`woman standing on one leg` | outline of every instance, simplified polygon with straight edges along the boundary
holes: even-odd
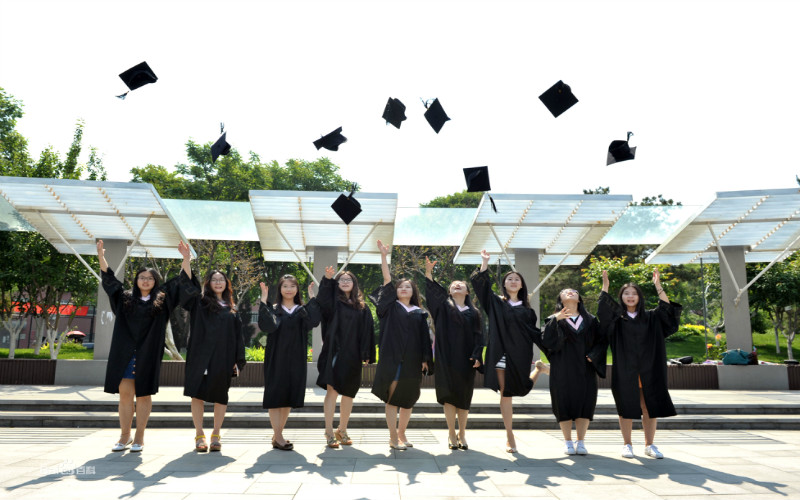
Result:
[[[303,407],[306,386],[308,335],[309,331],[318,325],[321,319],[319,304],[313,297],[313,282],[308,286],[309,302],[303,306],[298,280],[292,275],[285,275],[278,281],[279,295],[278,301],[273,307],[268,304],[268,288],[261,282],[261,299],[258,324],[260,329],[268,334],[265,352],[264,371],[265,382],[264,387],[263,408],[269,409],[270,423],[273,431],[272,448],[288,451],[293,449],[293,444],[284,438],[283,434],[291,409]]]
[[[664,456],[653,443],[656,428],[657,418],[675,416],[676,412],[667,389],[667,375],[665,338],[678,330],[682,306],[669,300],[662,287],[658,270],[653,272],[653,280],[659,299],[657,309],[645,310],[645,300],[641,288],[633,282],[623,285],[619,294],[619,303],[615,302],[608,293],[609,283],[607,273],[604,269],[602,290],[598,306],[598,316],[603,327],[608,333],[612,354],[612,393],[615,400],[624,442],[622,457],[633,458],[632,439],[632,420],[641,418],[645,437],[645,454],[656,459]]]
[[[556,313],[550,317],[542,334],[542,344],[548,351],[548,356],[551,362],[549,386],[553,412],[560,425],[565,441],[565,455],[587,455],[587,451],[584,442],[584,438],[595,409],[598,391],[597,384],[597,374],[605,379],[607,342],[597,319],[586,311],[581,295],[575,289],[565,289],[560,292],[556,302]],[[571,436],[574,421],[577,433],[577,441],[573,444]]]
[[[329,265],[320,284],[320,289],[317,297],[322,313],[322,349],[319,356],[317,385],[327,391],[324,402],[325,434],[328,447],[336,448],[340,445],[351,445],[352,441],[347,434],[347,427],[355,396],[360,388],[362,367],[374,360],[374,326],[371,311],[366,306],[356,278],[351,272],[347,271],[340,274],[334,279],[335,269]],[[337,430],[332,429],[337,397],[342,394],[340,409],[340,422]]]
[[[386,420],[390,435],[390,448],[402,450],[413,445],[407,440],[405,433],[414,405],[419,398],[422,372],[429,369],[428,363],[432,361],[432,353],[426,312],[420,308],[419,295],[415,284],[409,279],[398,280],[396,287],[392,284],[387,259],[390,248],[378,240],[377,244],[381,254],[381,266],[384,282],[378,293],[377,313],[380,319],[379,359],[377,365],[372,393],[386,403]],[[397,420],[398,406],[400,415],[399,424]]]
[[[439,284],[433,280],[432,271],[436,263],[430,261],[426,256],[426,294],[427,304],[435,323],[435,351],[434,358],[437,364],[437,371],[435,379],[437,401],[443,405],[449,432],[448,443],[450,449],[469,449],[465,436],[466,425],[474,388],[475,370],[482,366],[483,336],[480,313],[472,304],[466,282],[454,280],[449,287],[449,293]],[[456,415],[458,416],[459,432],[456,437],[455,425]]]
[[[184,394],[192,398],[191,405],[192,417],[196,432],[195,451],[221,451],[221,438],[220,434],[228,403],[228,394],[232,377],[238,375],[245,365],[244,343],[242,335],[242,323],[236,312],[231,283],[225,273],[214,269],[207,276],[202,287],[202,296],[195,298],[189,307],[191,322],[190,334],[187,347]],[[209,446],[207,446],[203,426],[204,402],[214,402],[214,425]],[[193,278],[195,284],[199,290],[199,283]]]
[[[485,362],[486,366],[484,386],[501,393],[500,407],[507,436],[506,452],[517,453],[512,426],[512,396],[526,396],[534,386],[529,374],[533,356],[533,344],[538,345],[541,349],[541,332],[536,325],[537,317],[535,311],[530,308],[526,284],[519,273],[512,271],[505,274],[502,281],[502,298],[492,292],[492,280],[488,272],[489,254],[483,249],[481,253],[482,261],[480,271],[473,274],[471,281],[482,308],[489,318],[489,335]]]
[[[182,268],[188,275],[182,275],[160,285],[160,277],[155,269],[147,268],[140,269],[134,278],[132,291],[125,291],[121,282],[117,279],[105,260],[103,240],[97,240],[97,249],[103,287],[109,298],[110,306],[115,318],[103,392],[120,394],[119,413],[121,432],[120,440],[112,447],[112,451],[121,451],[131,446],[131,452],[139,452],[143,450],[144,434],[152,406],[151,395],[158,392],[160,370],[164,349],[165,333],[170,313],[179,303],[190,299],[193,290],[188,280],[192,270],[189,266],[190,252],[188,245],[180,241],[178,248],[183,257]],[[135,408],[137,424],[135,437],[130,436]]]

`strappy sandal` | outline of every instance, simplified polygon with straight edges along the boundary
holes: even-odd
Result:
[[[511,447],[509,443],[507,443],[506,448],[506,452],[511,453],[517,453],[517,449],[515,447]]]
[[[338,429],[334,431],[334,435],[341,445],[352,445],[353,441],[349,437],[346,431],[342,431]]]
[[[195,451],[201,452],[205,452],[208,451],[208,447],[205,441],[206,436],[204,435],[200,435],[195,437]],[[200,442],[201,438],[204,441]]]
[[[468,450],[468,446],[466,442],[464,442],[460,439],[458,439],[457,444],[458,444],[458,448],[462,450]]]
[[[391,449],[400,450],[400,451],[405,450],[408,448],[403,444],[398,442],[398,444],[394,444],[391,440],[389,443]]]
[[[221,451],[221,436],[217,434],[212,434],[211,436],[210,434],[211,442],[209,449],[210,452],[217,452]],[[217,438],[216,440],[213,438]]]
[[[281,445],[277,443],[277,441],[273,439],[272,441],[272,445],[274,449],[276,449],[284,451],[289,451],[293,450],[293,444],[291,443],[287,440],[285,445]]]
[[[337,439],[334,435],[330,435],[330,436],[326,434],[325,437],[326,437],[327,445],[330,448],[339,448],[340,445],[338,440]]]

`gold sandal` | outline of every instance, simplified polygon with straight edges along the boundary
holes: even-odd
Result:
[[[215,452],[221,451],[221,436],[217,434],[212,434],[211,436],[210,434],[211,442],[210,446],[208,451]],[[217,437],[216,441],[213,439]]]
[[[346,431],[342,431],[338,429],[334,431],[334,435],[337,440],[338,440],[340,444],[345,445],[352,445],[353,443],[351,439],[348,435]]]
[[[339,448],[339,442],[335,436],[333,435],[330,436],[326,434],[325,435],[327,442],[327,446],[330,448]]]
[[[201,452],[205,452],[209,449],[205,441],[206,436],[204,435],[198,435],[195,439],[195,451]],[[203,442],[201,443],[199,442],[202,438]]]

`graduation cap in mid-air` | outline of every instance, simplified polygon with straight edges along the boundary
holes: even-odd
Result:
[[[560,80],[538,97],[555,118],[563,113],[579,101],[572,92],[570,86]]]
[[[146,62],[142,62],[118,75],[130,90],[131,91],[135,90],[145,85],[156,82],[158,78]],[[124,100],[129,91],[115,97],[117,97]]]
[[[429,104],[424,102],[425,106],[427,109],[424,116],[430,125],[438,135],[439,132],[445,123],[450,120],[450,119],[445,112],[438,98],[436,98]]]
[[[220,131],[221,135],[216,142],[212,145],[211,149],[212,159],[212,163],[215,162],[218,157],[227,155],[230,152],[231,148],[230,144],[226,142],[226,133],[224,130],[224,124],[220,123]]]
[[[629,147],[629,140],[633,133],[628,131],[626,140],[613,140],[609,146],[607,157],[607,166],[621,161],[632,160],[635,158],[636,147]]]
[[[353,183],[349,195],[341,194],[334,202],[331,207],[345,224],[349,225],[362,210],[360,203],[353,197],[353,193],[357,190],[357,185]]]
[[[491,190],[488,170],[488,166],[482,166],[478,167],[469,167],[463,169],[468,192],[487,192]],[[489,198],[494,212],[497,212],[497,208],[490,194]]]
[[[338,151],[339,146],[347,141],[347,138],[342,135],[342,127],[340,127],[328,134],[323,136],[319,139],[315,140],[313,143],[317,150],[324,148],[333,151]]]
[[[401,123],[407,119],[405,114],[406,106],[398,99],[390,97],[387,102],[382,117],[388,125],[390,123],[398,129],[401,127]]]

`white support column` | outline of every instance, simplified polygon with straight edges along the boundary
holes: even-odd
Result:
[[[321,281],[325,274],[325,268],[332,265],[335,269],[338,265],[338,247],[313,247],[314,276],[317,282]],[[312,338],[312,353],[313,361],[316,362],[322,347],[321,325],[313,329]],[[315,381],[311,381],[313,386]]]
[[[114,316],[111,310],[110,303],[107,295],[100,282],[98,286],[98,295],[94,326],[94,360],[107,360],[109,355],[111,341],[114,321]],[[122,240],[104,239],[105,258],[109,266],[112,270],[118,268],[122,263],[128,247],[129,240]],[[120,281],[125,282],[124,271],[116,276]]]
[[[750,320],[749,300],[746,292],[737,299],[739,288],[737,283],[746,283],[745,252],[746,247],[740,246],[723,246],[717,248],[722,263],[726,262],[730,272],[720,271],[720,275],[726,336],[728,349],[742,349],[748,352],[752,349],[753,344]]]
[[[535,289],[539,282],[539,255],[541,250],[537,249],[514,249],[516,269],[523,277],[527,286],[529,293]],[[529,298],[531,306],[536,313],[539,324],[542,324],[541,318],[539,293],[537,292]],[[534,360],[539,358],[540,355],[538,347],[534,347]]]

